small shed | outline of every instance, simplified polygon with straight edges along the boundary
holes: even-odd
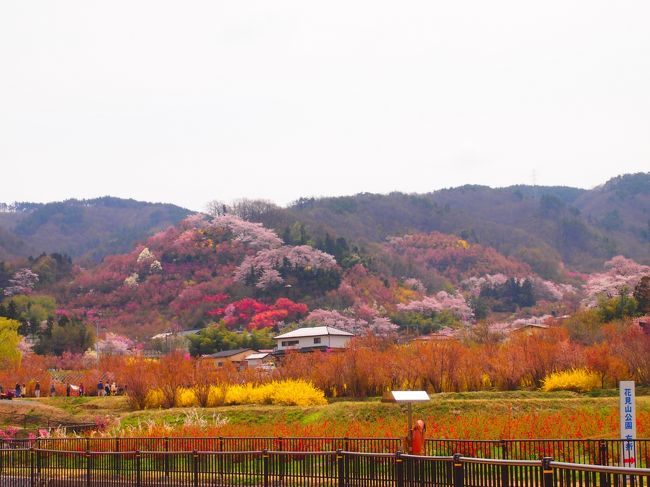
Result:
[[[274,362],[273,357],[270,352],[261,352],[253,353],[245,357],[245,359],[248,368],[269,369],[274,368]]]

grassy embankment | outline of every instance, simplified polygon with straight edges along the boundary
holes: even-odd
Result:
[[[57,397],[8,402],[0,404],[0,420],[3,426],[12,425],[31,428],[53,422],[70,423],[92,421],[98,418],[112,418],[111,434],[159,436],[172,435],[203,436],[292,436],[400,436],[404,430],[405,406],[380,402],[378,398],[361,401],[337,401],[325,406],[304,407],[270,406],[227,406],[215,408],[130,411],[124,398],[69,398]],[[618,428],[618,399],[615,390],[589,395],[566,392],[549,393],[524,391],[506,392],[483,392],[433,395],[430,403],[414,406],[414,416],[426,420],[430,437],[490,439],[524,437],[616,437]],[[639,390],[637,400],[638,437],[650,437],[650,395],[639,395],[648,391]]]

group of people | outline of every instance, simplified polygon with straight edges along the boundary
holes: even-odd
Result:
[[[9,394],[13,397],[17,398],[26,397],[27,395],[27,386],[24,384],[16,383],[15,388],[12,390],[10,387],[5,393],[5,391],[2,385],[0,385],[0,393],[4,396]],[[34,397],[40,397],[40,383],[36,382],[34,390]]]
[[[100,379],[97,385],[97,396],[104,396],[119,395],[123,394],[123,389],[118,387],[115,382],[109,383],[107,380],[105,384],[101,379]]]
[[[121,395],[125,393],[124,388],[120,387],[114,382],[110,383],[100,379],[97,385],[97,397]],[[11,394],[11,398],[19,398],[28,396],[27,387],[25,384],[16,383],[15,388],[5,391],[2,385],[0,385],[0,393],[3,397]],[[83,384],[75,385],[66,382],[65,395],[69,397],[74,395],[81,396],[86,396],[86,390]],[[39,381],[36,381],[33,391],[33,397],[41,397],[41,386]],[[51,398],[57,395],[57,391],[54,380],[50,383],[49,394]]]

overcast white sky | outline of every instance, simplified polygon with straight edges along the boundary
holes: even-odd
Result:
[[[208,200],[260,196],[283,204],[302,196],[398,191],[421,192],[469,183],[497,186],[533,182],[534,172],[538,184],[592,187],[617,174],[650,170],[650,1],[633,1],[485,1],[275,0],[247,1],[40,0],[0,2],[0,201],[46,201],[107,195],[173,203],[200,210]]]

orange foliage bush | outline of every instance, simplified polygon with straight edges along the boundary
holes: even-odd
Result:
[[[571,341],[563,326],[556,326],[530,334],[524,332],[512,334],[505,341],[436,340],[395,343],[392,339],[369,336],[354,339],[348,348],[339,352],[290,353],[281,359],[275,371],[252,369],[237,370],[231,365],[219,368],[210,359],[197,360],[180,353],[172,354],[156,359],[103,356],[98,360],[88,362],[80,357],[69,357],[64,361],[27,353],[18,369],[0,370],[0,382],[6,389],[17,383],[26,384],[28,394],[33,394],[33,386],[38,380],[44,395],[48,390],[52,377],[46,369],[58,366],[71,368],[68,375],[85,384],[87,393],[95,394],[95,385],[99,380],[115,382],[125,387],[131,406],[137,409],[144,408],[148,391],[155,389],[162,395],[163,407],[173,407],[180,387],[193,388],[196,403],[203,406],[224,401],[222,397],[210,399],[212,388],[244,383],[259,385],[276,380],[299,379],[312,383],[328,397],[356,397],[379,396],[390,389],[423,389],[433,392],[488,390],[513,390],[521,388],[539,388],[544,377],[555,371],[576,368],[586,368],[598,374],[601,386],[614,386],[618,380],[633,379],[640,385],[650,385],[650,336],[639,327],[628,322],[603,327],[603,342],[587,345]],[[64,393],[65,383],[59,383],[58,395]]]

